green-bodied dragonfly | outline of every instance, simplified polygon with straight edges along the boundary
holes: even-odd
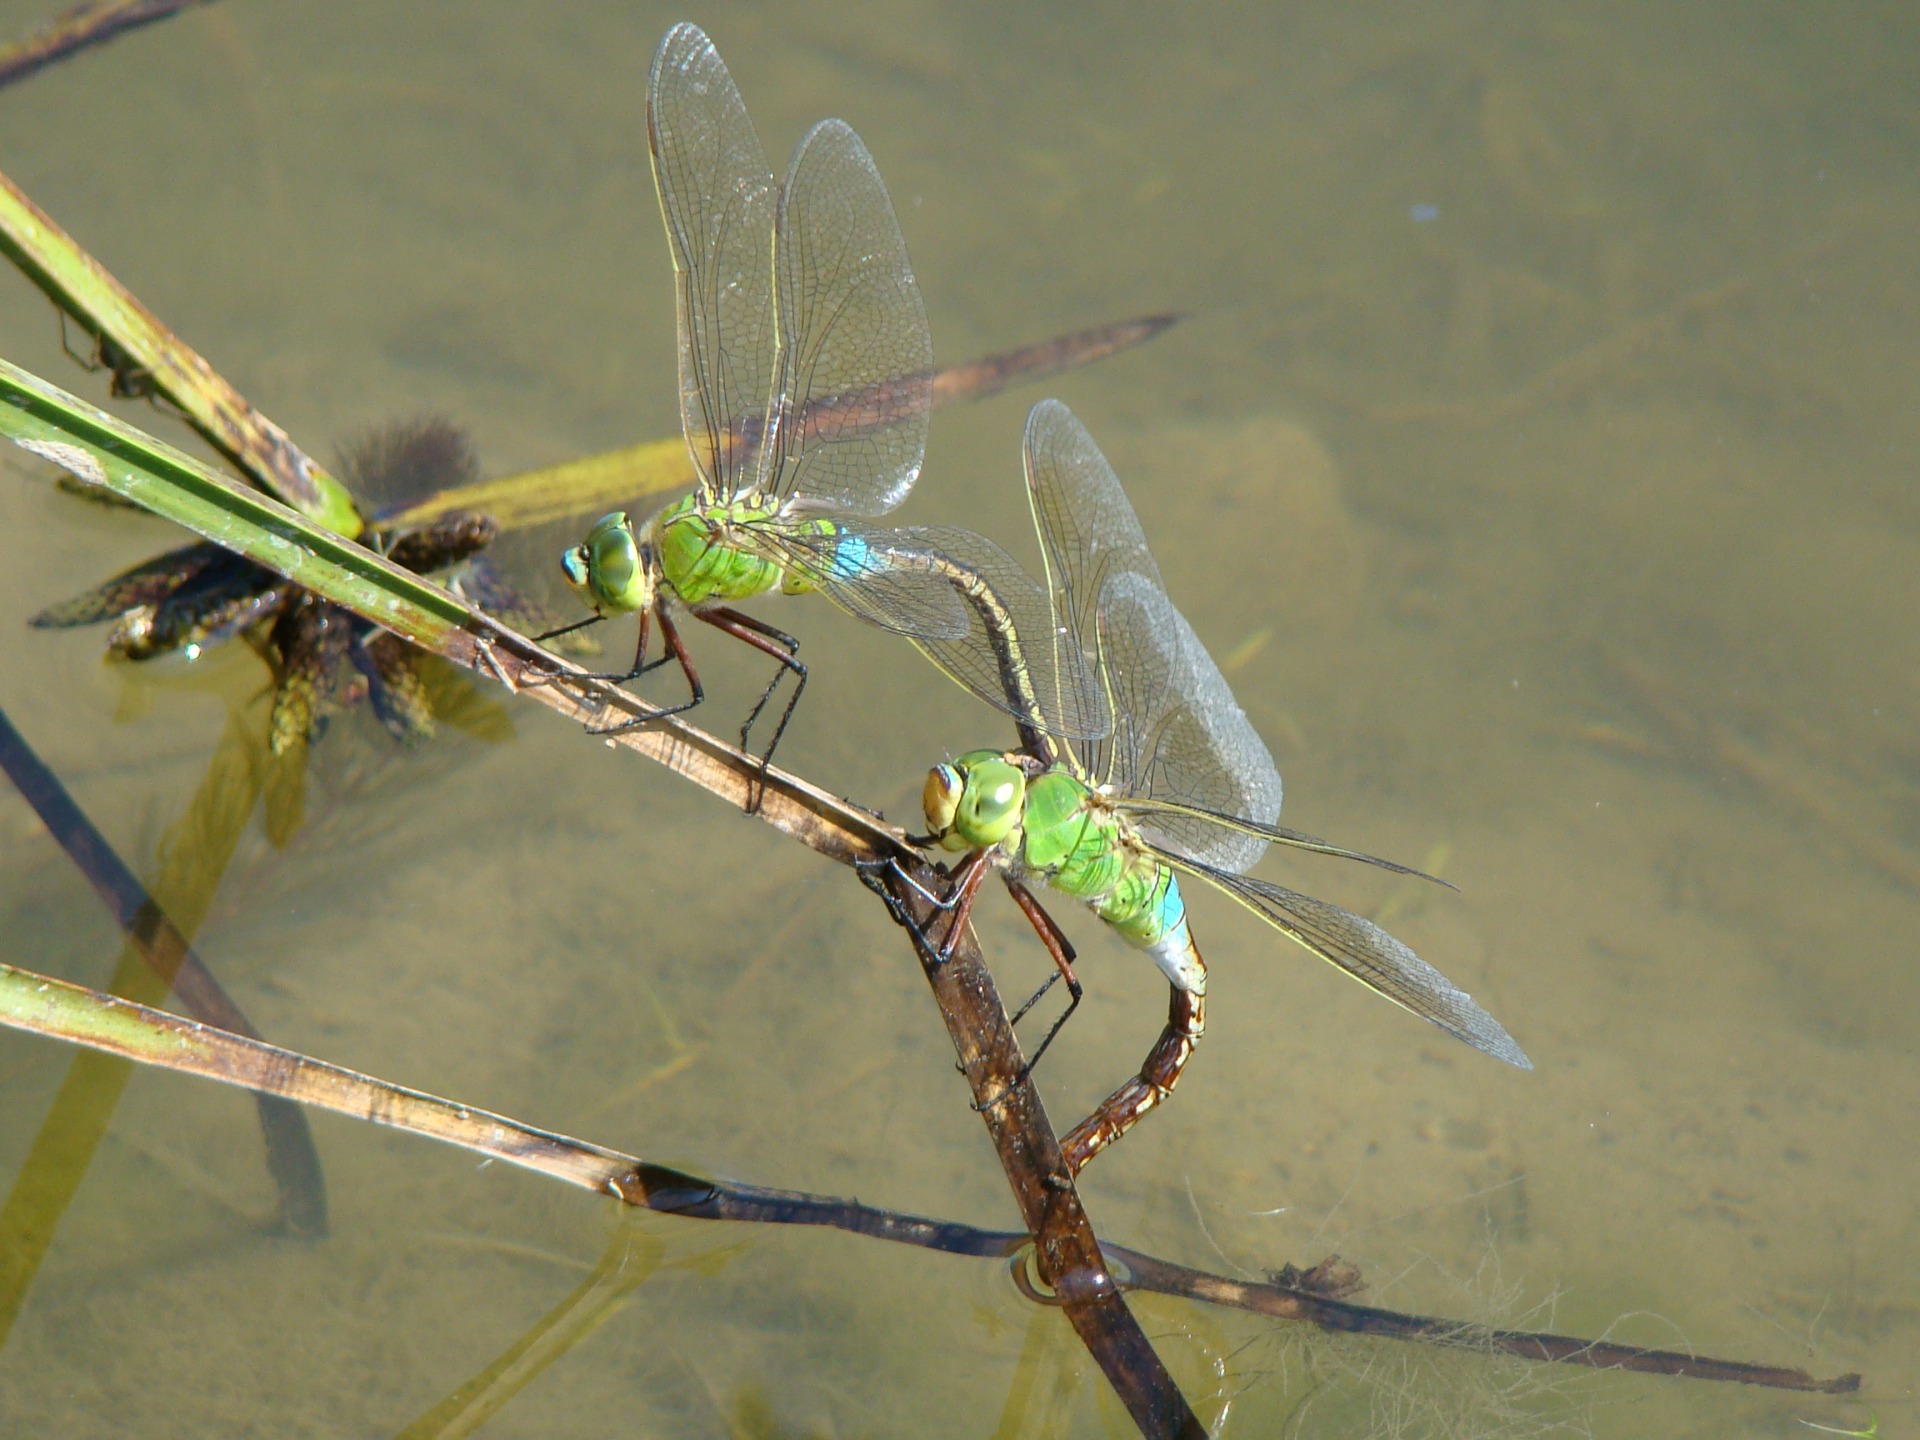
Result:
[[[698,478],[694,492],[636,527],[624,513],[608,514],[563,560],[566,579],[600,617],[639,612],[639,647],[626,680],[676,660],[691,692],[670,714],[701,703],[703,687],[674,620],[681,609],[775,658],[780,667],[741,728],[742,742],[788,672],[796,681],[766,752],[770,757],[807,681],[796,639],[733,607],[762,594],[819,592],[863,620],[908,636],[962,684],[995,705],[1008,707],[992,646],[1013,620],[1044,614],[1044,598],[1002,551],[969,532],[946,529],[877,529],[862,522],[895,509],[919,476],[933,392],[932,351],[925,311],[887,191],[862,141],[843,121],[823,120],[799,142],[782,185],[776,185],[740,95],[711,41],[696,26],[681,23],[663,40],[649,76],[648,127],[656,184],[676,270],[681,420]],[[1086,733],[1091,705],[1082,674],[1060,687],[1071,696],[1057,720],[1075,735]],[[647,662],[649,623],[658,622],[666,653]]]
[[[1044,553],[1052,625],[1014,635],[1003,676],[1014,710],[1026,717],[1018,750],[971,752],[930,771],[923,798],[931,839],[947,850],[968,853],[955,872],[948,939],[958,934],[986,871],[998,869],[1079,1001],[1072,951],[1027,886],[1034,879],[1087,904],[1130,944],[1147,951],[1171,984],[1169,1023],[1139,1071],[1062,1141],[1074,1171],[1170,1094],[1204,1029],[1205,964],[1191,936],[1179,880],[1193,875],[1224,891],[1282,932],[1398,1004],[1500,1060],[1530,1069],[1526,1055],[1493,1017],[1406,946],[1366,919],[1246,873],[1274,842],[1413,874],[1420,873],[1277,826],[1283,790],[1274,762],[1194,631],[1168,598],[1137,519],[1110,465],[1077,419],[1058,401],[1043,401],[1030,413],[1025,436],[1026,479]],[[1099,738],[1079,739],[1061,725],[1049,675],[1069,674],[1084,655],[1109,712]]]

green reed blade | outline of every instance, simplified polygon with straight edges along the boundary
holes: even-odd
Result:
[[[0,433],[89,483],[103,487],[365,615],[389,629],[434,649],[471,614],[466,607],[444,590],[389,563],[331,528],[239,483],[132,426],[5,361],[0,361]]]
[[[179,407],[203,436],[271,492],[335,532],[353,537],[365,527],[349,492],[294,444],[287,434],[257,410],[16,187],[0,173],[0,249],[64,312],[117,349],[116,382],[123,390],[150,384]]]

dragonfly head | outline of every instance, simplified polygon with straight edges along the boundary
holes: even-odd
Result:
[[[930,830],[944,849],[959,851],[991,847],[1000,843],[1016,830],[1022,818],[1026,777],[1022,768],[999,751],[983,750],[968,753],[930,770],[923,793],[923,805]]]
[[[622,615],[651,607],[656,591],[656,564],[652,545],[641,540],[625,512],[613,512],[599,520],[582,543],[566,551],[562,558],[563,574],[569,586],[599,615]]]

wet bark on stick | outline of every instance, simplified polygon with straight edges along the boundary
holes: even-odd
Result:
[[[9,84],[82,50],[99,45],[129,30],[155,22],[210,0],[91,0],[68,9],[21,40],[0,49],[0,87]]]
[[[1110,1275],[1059,1144],[1030,1078],[1023,1074],[1025,1060],[971,929],[964,931],[943,960],[921,940],[934,920],[945,918],[924,893],[944,890],[948,880],[918,859],[884,871],[862,870],[863,879],[881,892],[896,919],[916,936],[914,945],[969,1084],[1034,1243],[1039,1278],[1052,1289],[1071,1324],[1101,1366],[1144,1436],[1198,1438],[1206,1433],[1152,1347]]]
[[[1034,1237],[885,1209],[849,1199],[714,1180],[350,1071],[126,1001],[0,963],[0,1011],[7,1024],[164,1068],[280,1096],[459,1146],[660,1214],[712,1221],[816,1226],[972,1258],[1023,1257]],[[1829,1394],[1857,1393],[1859,1374],[1819,1379],[1798,1368],[1755,1364],[1544,1333],[1493,1330],[1461,1322],[1351,1304],[1342,1298],[1359,1279],[1352,1267],[1330,1260],[1302,1272],[1288,1265],[1264,1282],[1225,1278],[1103,1241],[1109,1272],[1120,1288],[1172,1295],[1349,1333],[1513,1355],[1523,1359]]]

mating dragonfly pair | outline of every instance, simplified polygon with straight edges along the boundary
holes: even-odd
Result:
[[[1079,1004],[1072,947],[1033,895],[1032,881],[1087,904],[1125,940],[1151,955],[1172,986],[1168,1024],[1138,1073],[1062,1141],[1075,1172],[1171,1092],[1203,1031],[1206,968],[1187,924],[1180,877],[1199,877],[1374,990],[1496,1058],[1527,1068],[1523,1052],[1491,1014],[1370,920],[1247,874],[1272,842],[1419,874],[1278,826],[1282,784],[1273,760],[1191,627],[1171,602],[1119,480],[1082,425],[1056,400],[1036,405],[1025,428],[1026,480],[1047,566],[1044,587],[992,542],[961,529],[876,527],[918,479],[932,400],[932,350],[925,310],[887,192],[859,136],[837,119],[813,127],[777,185],[737,89],[709,38],[683,23],[664,39],[651,70],[647,117],[655,177],[676,268],[681,420],[699,479],[693,492],[636,527],[625,514],[608,515],[563,560],[566,577],[599,618],[638,612],[641,638],[628,680],[676,661],[690,689],[671,714],[701,703],[702,686],[675,619],[687,614],[769,654],[780,666],[742,727],[742,745],[787,675],[795,677],[765,753],[776,747],[808,678],[795,639],[734,607],[761,594],[818,592],[858,618],[907,637],[962,686],[1014,717],[1019,745],[967,753],[930,771],[924,793],[928,845],[962,855],[947,896],[946,947],[964,926],[983,877],[997,870],[1040,936]],[[658,624],[664,654],[648,660],[650,628]]]

